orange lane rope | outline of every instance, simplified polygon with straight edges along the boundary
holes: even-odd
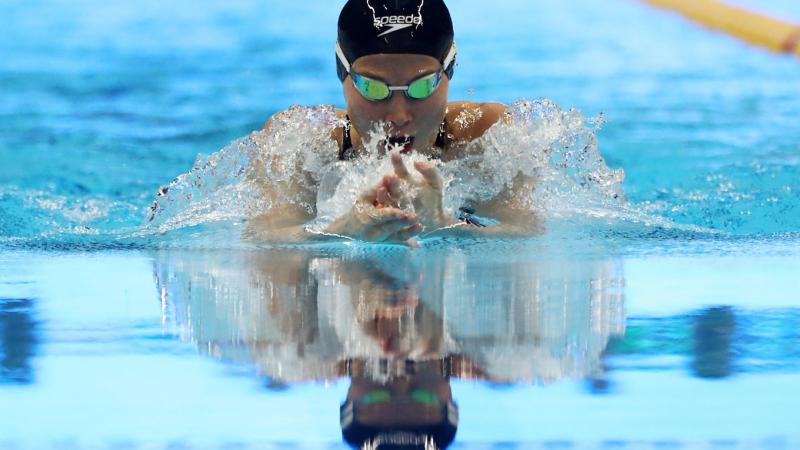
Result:
[[[800,58],[800,25],[773,18],[714,0],[643,0],[655,6],[676,11],[706,26],[722,31],[751,43],[765,47],[777,52],[792,54]]]

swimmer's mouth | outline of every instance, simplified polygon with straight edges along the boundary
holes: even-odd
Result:
[[[387,151],[393,151],[400,148],[400,153],[409,153],[413,147],[414,141],[414,136],[390,136],[385,139],[387,146]]]

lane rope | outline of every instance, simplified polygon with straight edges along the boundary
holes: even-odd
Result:
[[[800,57],[800,25],[792,23],[750,11],[715,0],[642,0],[656,7],[675,11],[708,27],[721,31],[750,43],[771,49],[777,52],[791,54]]]
[[[792,34],[787,37],[782,46],[782,51],[786,53],[795,53],[800,57],[800,26]]]

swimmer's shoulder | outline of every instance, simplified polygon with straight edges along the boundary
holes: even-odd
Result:
[[[263,131],[268,131],[275,120],[280,118],[289,114],[288,110],[283,110],[278,112],[277,112],[270,116],[264,124],[262,128]]]
[[[342,143],[344,132],[343,127],[337,126],[332,129],[331,134],[331,139],[336,142],[339,147],[343,144]],[[287,110],[283,110],[272,115],[263,125],[262,130],[268,131],[273,121],[277,118],[279,118],[283,115],[289,114]],[[338,108],[334,110],[337,118],[344,120],[346,119],[346,111]]]
[[[451,135],[453,140],[460,142],[468,142],[478,139],[483,136],[485,132],[498,122],[502,120],[506,120],[508,107],[502,103],[492,102],[485,102],[455,101],[448,104],[446,116],[447,131]]]

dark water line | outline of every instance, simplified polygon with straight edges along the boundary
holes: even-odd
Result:
[[[6,299],[0,298],[0,383],[23,384],[29,384],[33,382],[35,377],[32,361],[37,352],[39,343],[39,325],[36,319],[34,310],[35,300],[31,299]]]
[[[709,308],[683,315],[659,318],[629,318],[625,336],[611,340],[603,358],[613,361],[617,358],[678,356],[687,358],[686,368],[694,377],[711,379],[726,378],[740,373],[763,372],[777,372],[797,369],[800,365],[800,349],[796,346],[800,335],[800,309],[793,308],[758,311],[747,311],[723,305]],[[620,368],[609,362],[609,370],[621,370],[633,368],[628,363]],[[637,365],[638,369],[655,368],[646,363]],[[667,363],[671,368],[674,363]]]

